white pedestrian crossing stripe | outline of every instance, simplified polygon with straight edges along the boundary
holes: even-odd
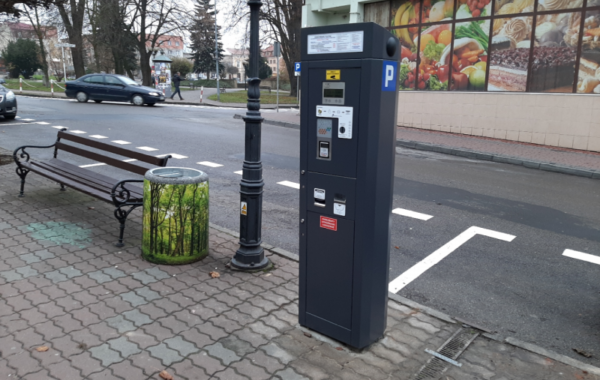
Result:
[[[120,140],[115,140],[111,142],[118,144],[123,145],[131,144],[131,143],[126,141]]]
[[[197,164],[201,165],[216,168],[216,167],[220,167],[224,166],[220,164],[207,161],[203,161],[201,162],[197,162]]]
[[[404,216],[418,219],[426,221],[432,218],[433,216],[425,214],[420,213],[413,211],[400,208],[396,208],[391,212],[395,214]]]
[[[136,148],[142,150],[147,151],[157,151],[158,149],[150,147],[144,146],[140,147],[138,147]]]
[[[297,183],[292,182],[288,181],[282,181],[277,183],[278,184],[289,187],[296,189],[300,189],[300,185]]]
[[[158,155],[155,157],[162,158],[160,157],[165,157],[169,155],[171,155],[171,158],[176,159],[184,159],[189,157],[183,155],[172,153],[168,153],[170,154],[164,154]]]
[[[99,139],[103,139],[108,138],[108,137],[101,135],[92,135],[89,137]]]

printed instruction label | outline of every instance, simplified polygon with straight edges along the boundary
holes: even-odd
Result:
[[[346,205],[344,204],[338,203],[334,203],[334,214],[342,216],[345,216],[346,214]]]
[[[350,32],[334,33],[309,35],[308,39],[307,54],[318,54],[353,53],[363,52],[364,46],[364,31],[352,31]]]
[[[345,139],[352,139],[353,119],[353,107],[329,106],[317,106],[316,115],[317,117],[338,118],[338,138]]]
[[[320,227],[334,231],[337,231],[337,219],[321,216],[320,219]]]
[[[247,215],[247,202],[241,202],[241,215]]]

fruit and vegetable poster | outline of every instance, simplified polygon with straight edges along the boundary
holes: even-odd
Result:
[[[399,90],[447,91],[481,91],[544,92],[600,94],[600,0],[391,0],[390,5],[389,29],[400,41],[401,46],[398,81]]]

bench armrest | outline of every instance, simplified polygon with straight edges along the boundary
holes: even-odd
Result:
[[[120,207],[126,205],[132,205],[140,203],[138,202],[130,202],[131,194],[129,190],[124,186],[128,183],[143,183],[145,180],[132,179],[128,179],[120,181],[114,185],[111,191],[111,195],[113,202],[116,207]]]
[[[27,146],[29,145],[22,146],[16,149],[13,153],[13,158],[16,164],[21,168],[20,161],[25,158],[25,162],[29,162],[30,158],[29,154],[26,150],[26,148],[43,149],[51,148],[56,146],[56,144],[61,140],[58,137],[54,144],[47,146]],[[65,132],[68,128],[64,128],[60,130]],[[21,151],[20,153],[18,152]]]

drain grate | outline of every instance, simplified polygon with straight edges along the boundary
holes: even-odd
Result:
[[[414,378],[417,380],[438,380],[448,368],[448,366],[454,362],[475,339],[479,336],[479,332],[469,327],[460,327],[436,352],[438,355],[431,358],[419,371]]]

